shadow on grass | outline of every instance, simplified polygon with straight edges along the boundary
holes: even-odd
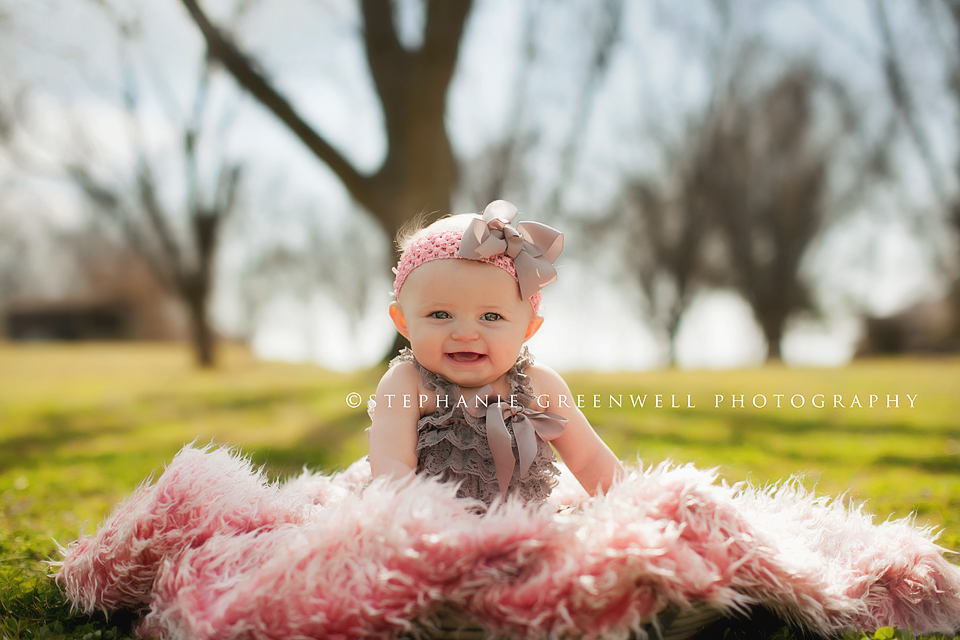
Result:
[[[271,413],[280,411],[289,406],[308,407],[332,393],[323,385],[292,390],[253,392],[218,391],[195,395],[173,394],[147,394],[120,405],[81,408],[73,407],[38,410],[24,417],[6,417],[0,414],[0,420],[17,420],[16,428],[24,435],[0,436],[0,473],[12,468],[28,471],[38,466],[49,463],[53,455],[60,464],[88,463],[109,460],[115,453],[91,451],[87,453],[75,445],[107,436],[134,437],[138,431],[156,425],[163,428],[192,421],[202,423],[204,415],[222,421],[226,417],[262,413],[268,421]],[[335,453],[352,430],[366,428],[367,417],[362,412],[354,413],[317,422],[304,438],[288,451],[281,449],[273,450],[281,457],[280,466],[286,470],[296,464],[314,466],[328,466],[337,460]],[[163,462],[158,457],[157,466]]]
[[[0,473],[11,468],[29,468],[42,461],[48,460],[52,452],[67,447],[73,443],[105,435],[125,434],[138,425],[120,415],[101,411],[73,411],[49,411],[39,414],[29,422],[32,430],[29,435],[17,436],[3,439],[0,449]]]
[[[918,469],[935,474],[948,475],[960,475],[960,457],[953,455],[938,455],[922,458],[892,455],[884,455],[874,459],[872,464],[880,466],[891,466]]]
[[[758,432],[767,431],[796,436],[824,434],[842,434],[872,436],[885,436],[910,434],[929,437],[958,438],[960,431],[955,424],[945,423],[936,425],[922,426],[902,421],[893,421],[864,424],[837,420],[837,412],[825,413],[822,419],[807,418],[793,419],[750,411],[742,413],[722,412],[698,409],[680,409],[668,414],[637,411],[615,411],[613,421],[597,410],[587,415],[595,426],[616,425],[636,430],[642,436],[642,426],[645,420],[658,416],[669,415],[669,422],[679,425],[685,423],[716,423],[728,425],[732,428]]]
[[[956,426],[944,424],[927,427],[921,427],[901,421],[862,425],[842,423],[827,419],[788,419],[751,414],[718,416],[708,411],[687,410],[674,412],[670,417],[669,428],[644,432],[642,422],[633,414],[617,414],[613,420],[597,421],[597,426],[610,432],[618,432],[629,446],[642,447],[654,442],[684,449],[711,449],[719,452],[729,449],[739,449],[753,444],[763,446],[763,439],[767,436],[777,435],[790,436],[801,441],[805,438],[823,440],[833,437],[853,436],[872,439],[894,436],[909,436],[927,439],[939,446],[943,439],[960,437]],[[863,457],[861,452],[852,453],[840,451],[835,455],[778,450],[770,455],[786,460],[808,464],[845,462],[856,457],[859,463],[924,470],[935,474],[960,475],[960,456],[942,454],[942,448],[931,448],[927,456],[884,455],[871,459]],[[721,426],[724,432],[718,431],[716,438],[703,438],[703,425],[712,423]]]
[[[346,443],[364,431],[370,425],[366,413],[354,411],[330,420],[317,423],[293,445],[288,447],[252,447],[245,449],[255,463],[264,465],[273,478],[283,478],[298,475],[306,468],[313,470],[334,471],[343,467],[343,451]]]
[[[147,404],[172,411],[179,416],[187,416],[200,415],[208,413],[262,411],[289,404],[307,405],[329,393],[328,387],[321,385],[294,389],[263,391],[245,391],[241,393],[225,390],[194,395],[180,394],[147,394],[140,399],[140,403]]]

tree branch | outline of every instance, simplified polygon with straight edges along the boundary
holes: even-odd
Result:
[[[361,5],[364,19],[366,53],[376,88],[384,104],[393,104],[402,93],[410,72],[415,69],[418,77],[444,89],[450,82],[458,56],[458,50],[466,19],[471,9],[472,0],[434,0],[427,3],[423,45],[418,51],[412,52],[403,48],[397,36],[390,0],[363,0]],[[440,97],[441,106],[446,91],[427,91],[427,97]]]
[[[945,209],[949,207],[950,200],[945,180],[936,161],[930,144],[921,126],[916,109],[909,91],[884,5],[880,0],[875,0],[872,4],[883,47],[883,71],[890,95],[905,124],[927,170],[928,176],[937,198]]]
[[[181,281],[187,268],[183,256],[168,222],[156,193],[154,176],[145,156],[141,150],[136,176],[137,193],[139,197],[140,204],[150,224],[164,254],[165,262],[169,264],[177,281]]]
[[[600,24],[598,28],[597,42],[592,52],[583,85],[574,109],[573,121],[566,140],[559,153],[559,175],[547,205],[556,214],[562,215],[564,190],[573,178],[579,147],[585,135],[595,104],[597,94],[606,75],[612,52],[620,37],[620,20],[623,10],[623,0],[606,0],[601,10]]]
[[[277,91],[254,60],[243,54],[226,34],[211,23],[200,7],[197,0],[182,0],[183,4],[200,30],[207,44],[209,58],[221,62],[241,86],[252,94],[277,117],[322,161],[338,176],[352,196],[369,209],[375,209],[371,194],[372,178],[361,174],[299,115],[287,99]]]
[[[115,191],[96,181],[88,171],[77,162],[66,167],[67,173],[95,206],[95,211],[115,223],[123,234],[133,251],[143,259],[162,287],[169,292],[176,292],[178,288],[178,274],[172,273],[169,263],[159,258],[142,231],[141,227],[136,224],[136,218]]]
[[[452,77],[458,57],[458,52],[466,19],[472,7],[472,0],[460,0],[452,2],[445,0],[434,0],[428,3],[423,47],[420,54],[420,61],[431,68],[430,76],[439,84],[448,85]]]
[[[389,120],[391,111],[385,105],[398,103],[405,82],[409,81],[409,73],[413,55],[402,47],[397,36],[392,17],[391,4],[389,0],[362,0],[361,5],[364,22],[364,41],[366,56],[377,93],[384,108],[384,117]]]

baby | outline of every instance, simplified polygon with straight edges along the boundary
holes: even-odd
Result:
[[[543,502],[557,483],[552,446],[585,489],[592,494],[606,490],[623,472],[620,462],[597,435],[571,397],[568,386],[556,372],[534,361],[523,344],[537,333],[544,320],[539,314],[540,289],[557,278],[552,265],[562,249],[562,234],[545,225],[529,221],[512,226],[518,209],[501,199],[487,206],[482,216],[460,215],[442,219],[401,242],[402,254],[396,270],[395,299],[388,310],[397,329],[412,345],[393,360],[378,386],[373,407],[369,458],[374,476],[402,478],[414,473],[459,483],[458,496],[476,498],[488,504],[515,495],[527,502]]]

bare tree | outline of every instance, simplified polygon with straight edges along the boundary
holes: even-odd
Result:
[[[541,53],[543,32],[538,27],[542,24],[545,13],[544,3],[526,1],[519,69],[514,79],[506,131],[501,137],[492,141],[474,157],[460,161],[460,187],[468,194],[470,201],[480,204],[504,197],[514,197],[530,206],[535,176],[524,163],[527,156],[543,138],[543,132],[539,131],[530,87],[539,75],[566,73],[576,77],[576,89],[570,104],[570,122],[566,131],[557,144],[556,167],[557,177],[547,186],[543,204],[547,216],[562,217],[565,213],[564,193],[576,176],[577,163],[582,156],[582,145],[613,56],[620,39],[623,0],[606,0],[584,7],[589,19],[577,22],[585,33],[577,45],[583,48],[582,61],[576,69],[556,67],[556,62]]]
[[[858,112],[843,86],[811,63],[795,62],[760,93],[732,92],[728,109],[707,138],[707,156],[716,170],[710,174],[717,223],[728,249],[729,282],[750,304],[766,338],[769,358],[780,359],[780,344],[788,318],[796,311],[816,309],[800,269],[806,249],[834,222],[856,209],[877,182],[888,178],[891,138],[886,130],[874,136],[865,133]],[[844,182],[836,176],[841,170],[852,177]]]
[[[536,33],[540,6],[526,3],[520,64],[510,95],[512,99],[508,120],[509,128],[503,137],[490,143],[474,157],[461,161],[458,169],[461,185],[473,202],[486,203],[501,198],[506,198],[511,189],[521,189],[529,181],[520,160],[524,154],[535,142],[536,135],[524,129],[528,110],[528,87],[534,71],[537,56]]]
[[[417,214],[427,214],[428,220],[451,211],[454,192],[462,184],[445,123],[447,93],[457,61],[465,24],[472,8],[472,0],[426,0],[422,46],[411,50],[400,43],[394,21],[394,3],[389,0],[360,0],[363,27],[361,32],[367,61],[383,114],[388,151],[380,168],[366,175],[349,162],[318,130],[309,124],[259,65],[227,31],[212,23],[197,0],[181,0],[206,40],[209,59],[223,65],[245,89],[294,133],[309,149],[337,175],[354,200],[371,213],[388,236],[393,238],[404,223]],[[582,133],[617,36],[622,0],[605,0],[601,7],[596,46],[591,53],[584,87],[577,102],[571,134],[562,152],[560,185],[571,176]],[[474,183],[473,194],[495,192],[495,197],[502,197],[509,173],[521,171],[519,160],[534,139],[518,130],[524,108],[524,75],[530,72],[533,56],[532,35],[537,24],[528,17],[524,58],[515,97],[513,131],[503,140],[493,143],[484,154],[487,175]],[[556,205],[560,199],[558,186],[551,204]],[[395,349],[404,343],[404,338],[398,337]]]
[[[818,235],[826,221],[828,174],[832,151],[810,140],[815,118],[812,102],[817,82],[817,73],[809,67],[801,66],[789,70],[774,85],[752,100],[736,96],[725,116],[709,134],[704,151],[713,170],[707,176],[706,192],[712,195],[716,222],[729,249],[730,282],[750,304],[767,340],[768,358],[779,359],[781,341],[786,321],[791,313],[811,307],[809,293],[799,273],[800,262],[811,241]]]
[[[473,1],[426,0],[423,45],[416,51],[402,47],[394,26],[392,0],[362,0],[363,36],[367,60],[384,116],[389,151],[381,167],[369,176],[361,173],[300,115],[253,58],[242,50],[233,37],[211,22],[197,0],[181,0],[206,39],[209,58],[222,63],[241,85],[283,122],[322,161],[332,169],[357,202],[370,211],[392,238],[404,223],[418,213],[445,214],[451,210],[452,195],[458,184],[458,170],[444,122],[446,95],[458,57],[461,38]],[[577,155],[578,145],[590,116],[593,100],[607,69],[612,50],[617,40],[623,0],[606,0],[599,6],[596,42],[588,54],[587,73],[574,110],[572,130],[561,152],[560,186],[570,179]],[[487,154],[493,165],[482,189],[484,194],[505,187],[506,175],[530,140],[515,128],[505,140],[492,144]],[[534,56],[533,34],[536,24],[528,14],[522,66],[517,85],[512,124],[521,123],[524,110],[524,79],[530,73]],[[559,199],[559,187],[554,189],[553,204]]]
[[[628,276],[636,280],[643,294],[645,306],[644,314],[667,348],[668,362],[675,365],[677,356],[677,337],[681,319],[698,293],[708,288],[725,284],[730,280],[729,253],[724,245],[716,212],[714,173],[723,169],[717,166],[711,141],[737,93],[744,91],[749,62],[757,58],[758,43],[735,38],[733,34],[733,9],[727,1],[709,2],[713,21],[710,29],[694,28],[682,17],[673,14],[670,4],[657,9],[661,19],[685,40],[696,42],[710,84],[703,100],[697,107],[680,112],[665,105],[661,95],[646,95],[644,110],[647,119],[641,123],[645,141],[653,147],[657,169],[627,175],[606,219],[590,229],[590,236],[620,242]],[[610,239],[607,219],[612,222],[615,237]],[[664,123],[678,122],[676,131]]]
[[[388,271],[384,257],[390,252],[372,241],[370,227],[376,224],[358,213],[341,220],[335,233],[321,227],[315,205],[305,205],[292,221],[298,230],[298,242],[280,241],[275,238],[268,238],[248,250],[249,257],[245,262],[239,281],[241,298],[248,332],[252,330],[263,310],[281,293],[291,296],[306,308],[310,308],[315,295],[321,291],[329,295],[353,323],[359,322],[368,308],[373,282]],[[314,337],[314,326],[307,330],[308,344]],[[311,346],[310,353],[317,352]]]
[[[769,359],[780,359],[780,345],[788,318],[794,313],[815,307],[800,271],[804,253],[834,219],[853,208],[873,179],[884,174],[888,137],[845,157],[841,148],[851,145],[859,123],[844,90],[810,63],[794,62],[767,82],[755,67],[760,49],[748,46],[737,57],[733,72],[728,74],[702,113],[692,115],[678,144],[662,143],[665,170],[662,175],[639,175],[629,180],[617,205],[619,226],[630,246],[631,265],[650,305],[649,314],[670,344],[671,362],[675,356],[675,340],[680,319],[697,292],[710,287],[728,287],[738,292],[750,305],[766,339]],[[831,178],[841,159],[850,163],[847,171],[854,176],[840,189]]]
[[[628,244],[624,252],[628,269],[636,276],[648,305],[646,314],[656,329],[663,332],[670,364],[676,363],[676,340],[681,318],[698,291],[715,281],[708,264],[707,239],[715,230],[710,219],[711,203],[706,200],[704,165],[678,159],[670,165],[676,167],[676,184],[667,184],[648,176],[636,176],[625,184],[621,197],[615,205],[616,229],[627,232],[620,237]]]
[[[213,367],[216,361],[216,336],[209,316],[209,301],[213,283],[215,258],[223,225],[236,207],[242,170],[240,164],[220,157],[217,180],[211,189],[205,184],[200,172],[198,156],[210,83],[209,69],[203,68],[197,82],[193,112],[181,126],[180,138],[187,189],[184,201],[174,210],[165,204],[160,194],[164,190],[166,173],[155,169],[146,148],[139,118],[140,91],[132,72],[126,74],[127,84],[124,99],[136,163],[132,181],[108,181],[95,175],[89,168],[88,157],[70,162],[67,167],[68,174],[91,202],[94,214],[118,226],[132,250],[136,251],[150,267],[159,282],[185,304],[190,322],[192,343],[197,364],[202,367]]]
[[[362,0],[363,34],[366,57],[383,113],[388,146],[386,158],[378,170],[368,175],[361,172],[304,119],[252,57],[243,51],[230,35],[211,22],[197,0],[181,0],[205,38],[209,58],[222,64],[246,90],[271,111],[323,162],[337,175],[353,198],[373,214],[390,238],[394,237],[405,221],[417,213],[444,214],[451,212],[451,198],[457,179],[456,163],[444,122],[446,96],[456,63],[465,22],[472,5],[471,0],[427,0],[423,44],[419,49],[409,50],[402,45],[395,28],[391,0]]]
[[[945,164],[937,158],[930,135],[924,124],[924,117],[918,106],[918,97],[906,71],[903,53],[883,2],[874,0],[871,5],[881,44],[881,64],[889,96],[924,167],[937,204],[952,235],[952,255],[945,255],[937,245],[942,245],[941,225],[921,224],[933,249],[932,255],[940,272],[952,282],[948,300],[952,309],[952,336],[954,340],[960,339],[960,153],[953,160],[953,165]],[[955,0],[933,0],[919,4],[927,19],[927,28],[931,41],[939,45],[944,66],[946,94],[954,106],[954,136],[960,131],[960,3]]]

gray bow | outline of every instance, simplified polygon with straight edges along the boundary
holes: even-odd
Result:
[[[459,250],[460,257],[470,259],[490,258],[501,253],[513,258],[516,269],[521,299],[525,300],[558,278],[553,264],[563,249],[563,234],[557,230],[538,222],[526,221],[511,227],[512,220],[519,214],[517,208],[507,201],[497,200],[488,205],[481,216],[472,219],[463,235]]]
[[[514,437],[516,438],[520,467],[520,478],[525,477],[532,464],[537,452],[537,436],[546,441],[550,441],[558,437],[563,433],[567,419],[553,412],[538,412],[526,407],[517,406],[501,400],[492,386],[488,384],[469,400],[465,404],[465,411],[475,418],[485,418],[487,436],[497,473],[498,485],[504,499],[517,462],[512,446]],[[512,417],[513,435],[512,438],[505,421]],[[488,402],[488,399],[497,397],[497,402]]]

